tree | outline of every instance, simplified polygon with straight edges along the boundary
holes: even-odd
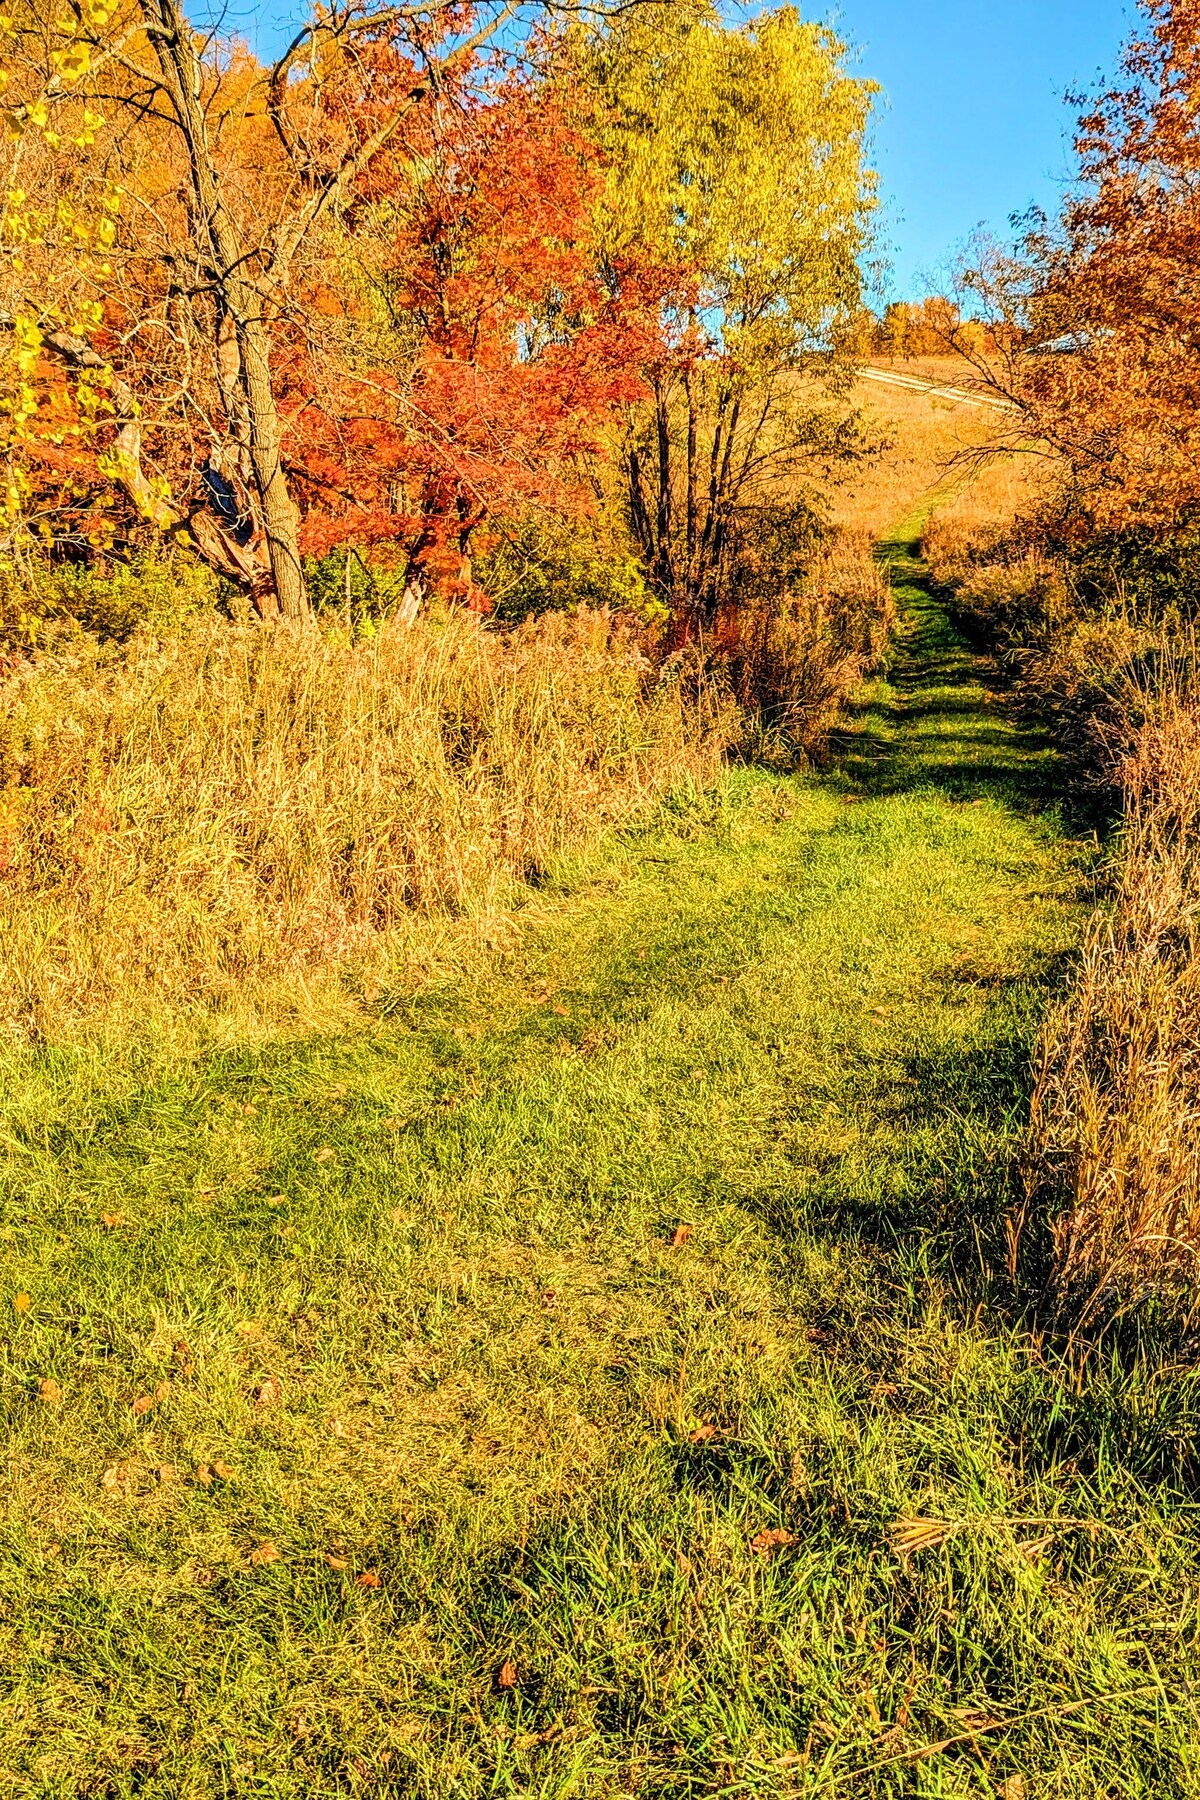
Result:
[[[153,528],[185,539],[219,570],[251,591],[262,613],[299,617],[306,611],[298,488],[320,487],[318,418],[324,418],[326,442],[360,436],[372,417],[361,401],[380,373],[372,366],[314,367],[308,317],[330,283],[323,277],[380,169],[409,167],[432,113],[446,106],[483,46],[522,11],[522,0],[436,0],[388,5],[367,0],[317,10],[269,71],[191,28],[177,0],[86,0],[64,15],[41,0],[18,0],[5,62],[16,141],[9,168],[11,193],[22,158],[51,160],[77,221],[98,181],[124,201],[107,243],[93,245],[66,301],[61,215],[9,202],[1,318],[9,333],[10,467],[16,471],[34,439],[43,457],[64,405],[78,423],[77,453],[93,449],[93,474],[112,480]],[[573,0],[551,0],[532,11],[587,10]],[[353,295],[328,310],[352,312]]]
[[[983,259],[969,279],[993,306],[1006,355],[989,360],[990,379],[1019,408],[1017,431],[1046,445],[1066,469],[1068,509],[1083,531],[1140,526],[1157,529],[1200,507],[1200,201],[1200,0],[1144,0],[1145,28],[1128,44],[1121,82],[1086,107],[1077,132],[1078,182],[1057,225],[1035,216],[1018,255]]]
[[[634,253],[658,272],[667,343],[644,367],[650,400],[631,412],[621,452],[630,522],[652,582],[685,631],[705,625],[753,567],[752,539],[768,523],[781,546],[807,544],[812,513],[804,498],[818,475],[857,450],[860,432],[843,400],[854,362],[853,328],[861,303],[860,261],[874,194],[862,147],[873,87],[845,72],[843,47],[825,27],[804,22],[790,4],[737,30],[724,27],[715,6],[698,0],[621,17],[585,58],[586,78],[607,104],[599,129],[609,165],[603,212],[604,240],[610,270]]]

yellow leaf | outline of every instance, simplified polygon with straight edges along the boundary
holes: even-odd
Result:
[[[24,1314],[29,1311],[31,1304],[31,1296],[26,1292],[22,1291],[15,1295],[12,1302],[14,1310],[19,1314]]]

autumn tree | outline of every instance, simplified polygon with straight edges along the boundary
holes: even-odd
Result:
[[[1017,408],[1015,432],[1045,445],[1067,470],[1067,506],[1084,530],[1167,526],[1200,507],[1200,174],[1200,0],[1143,0],[1144,25],[1126,49],[1122,81],[1087,107],[1077,132],[1078,180],[1058,223],[1034,218],[1019,255],[981,257],[967,279],[994,309],[1004,354],[987,359],[990,380]]]
[[[609,162],[603,215],[607,258],[612,265],[635,252],[661,272],[665,345],[644,365],[649,401],[631,412],[621,451],[629,519],[652,583],[686,630],[710,620],[752,567],[762,567],[757,541],[770,532],[783,567],[807,538],[813,514],[805,500],[820,474],[855,450],[858,430],[844,397],[854,359],[852,327],[861,301],[860,261],[873,199],[873,179],[864,166],[864,140],[873,87],[846,72],[844,48],[825,27],[805,22],[790,4],[734,30],[703,0],[621,17],[585,61],[588,81],[607,106],[600,137]]]
[[[91,442],[94,474],[112,480],[153,528],[186,540],[216,568],[251,591],[263,613],[299,617],[306,611],[299,492],[329,492],[337,449],[376,423],[363,394],[382,391],[393,411],[398,403],[395,365],[374,368],[356,337],[354,362],[318,369],[307,320],[325,304],[346,235],[377,196],[381,170],[423,173],[431,112],[463,105],[459,85],[497,31],[523,13],[596,11],[568,0],[526,9],[520,0],[377,5],[371,0],[316,11],[270,70],[195,31],[175,0],[93,0],[69,13],[19,0],[4,61],[16,147],[10,155],[10,192],[21,196],[20,163],[51,163],[64,190],[53,212],[9,202],[0,306],[10,350],[10,469],[17,471],[33,438],[42,454],[65,408],[79,448]],[[63,209],[104,231],[64,288]],[[115,219],[86,197],[98,182],[121,203]],[[362,294],[341,297],[329,311],[353,312]],[[428,438],[458,428],[426,419]]]

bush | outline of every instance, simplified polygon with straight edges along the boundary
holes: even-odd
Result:
[[[84,639],[30,662],[0,684],[0,1017],[16,1029],[40,1031],[144,993],[175,1004],[211,1007],[249,977],[303,972],[366,952],[412,911],[487,910],[603,829],[636,818],[677,782],[710,780],[735,727],[730,707],[710,690],[660,682],[630,626],[602,612],[555,616],[497,634],[461,610],[386,622],[372,639],[355,642],[334,625],[291,634],[201,617],[169,637],[137,633],[121,648]]]
[[[191,615],[214,612],[222,596],[221,583],[205,566],[182,554],[164,557],[145,556],[101,570],[87,563],[53,562],[33,556],[0,562],[0,647],[24,649],[82,631],[106,640],[124,641],[139,629],[172,629]]]

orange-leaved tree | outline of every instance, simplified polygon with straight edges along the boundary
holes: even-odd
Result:
[[[1048,445],[1067,471],[1069,514],[1083,532],[1169,525],[1200,506],[1200,124],[1200,0],[1143,0],[1144,23],[1126,48],[1121,82],[1087,105],[1077,132],[1078,181],[1057,224],[1035,218],[1020,255],[994,258],[969,278],[994,304],[1004,356],[990,359],[991,380],[1015,403],[1014,436]]]
[[[570,247],[546,184],[587,180],[570,135],[551,143],[549,118],[522,84],[488,81],[479,49],[522,10],[522,0],[440,0],[387,6],[371,0],[316,10],[273,68],[260,69],[244,51],[196,32],[175,0],[97,0],[60,14],[44,0],[15,0],[1,59],[12,131],[0,291],[0,327],[5,333],[9,520],[27,515],[61,541],[65,506],[71,530],[101,536],[120,502],[249,590],[264,615],[303,616],[307,606],[301,550],[351,534],[400,538],[422,555],[447,531],[428,522],[440,509],[462,534],[477,497],[545,470],[572,449],[572,410],[584,421],[604,405],[617,329],[605,295],[562,286],[553,263]],[[466,241],[475,232],[493,267],[492,289],[529,274],[500,307],[465,294]],[[496,211],[505,166],[512,222],[506,237]],[[436,319],[421,316],[421,294],[441,281]],[[472,348],[451,326],[478,312]],[[47,190],[56,196],[49,207],[26,200]]]

